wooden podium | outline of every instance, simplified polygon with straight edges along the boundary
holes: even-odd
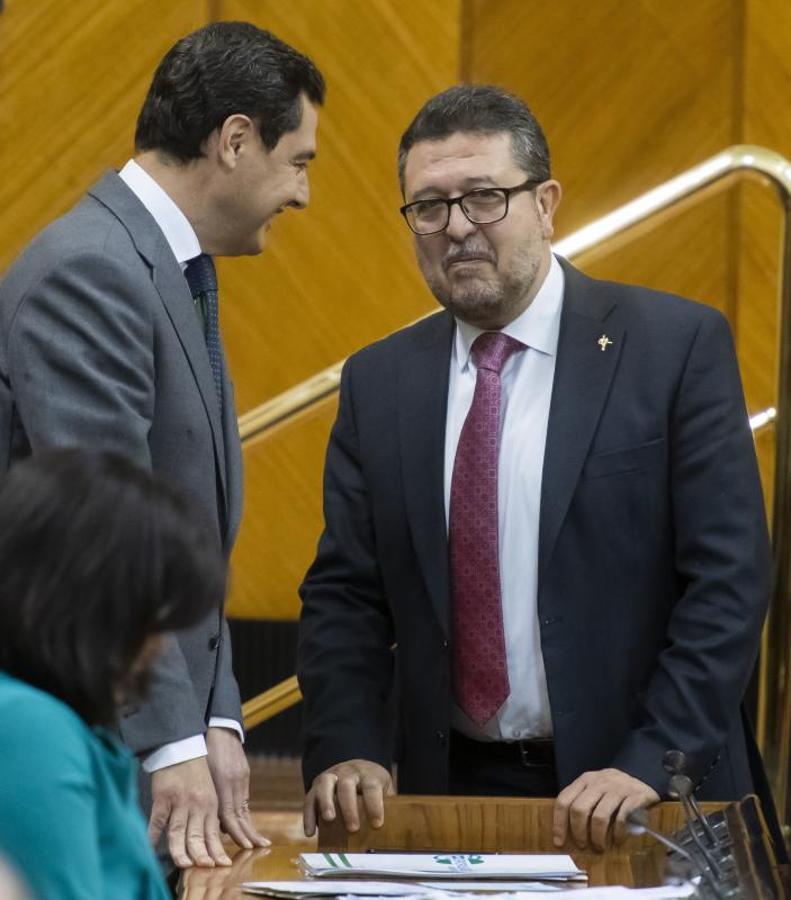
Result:
[[[362,828],[354,834],[347,834],[337,822],[322,825],[319,832],[319,849],[356,852],[371,851],[526,852],[565,852],[572,857],[577,867],[587,872],[590,886],[622,884],[636,888],[662,884],[666,859],[665,849],[648,835],[628,837],[622,845],[601,853],[580,850],[570,843],[558,850],[552,842],[553,799],[439,797],[403,795],[389,798],[385,806],[385,823],[381,829],[372,829],[361,814]],[[750,798],[741,804],[711,803],[701,804],[704,815],[724,810],[739,867],[749,878],[755,871],[757,857],[766,850],[771,854],[763,822],[754,800]],[[651,827],[665,835],[671,835],[681,830],[686,823],[680,803],[665,802],[653,807],[648,814]],[[774,896],[757,891],[751,897]],[[776,872],[767,876],[776,883]]]

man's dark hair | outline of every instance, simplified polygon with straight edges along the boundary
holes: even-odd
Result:
[[[180,39],[162,59],[155,73],[137,123],[135,142],[137,151],[160,150],[183,163],[203,156],[204,141],[232,114],[246,114],[257,124],[264,147],[272,150],[284,134],[299,128],[302,115],[301,94],[305,94],[310,102],[321,106],[325,93],[324,79],[312,61],[270,33],[245,22],[215,22]]]
[[[465,84],[449,88],[428,100],[402,135],[398,155],[398,173],[402,194],[404,190],[404,169],[409,151],[417,142],[442,140],[456,133],[491,134],[510,133],[515,160],[530,178],[544,180],[551,178],[549,149],[542,128],[525,103],[518,97],[496,86]]]
[[[133,667],[149,635],[191,626],[220,606],[225,590],[225,568],[219,545],[200,524],[194,507],[168,484],[117,455],[64,448],[43,451],[14,466],[0,484],[0,670],[59,698],[91,725],[114,723],[120,693],[134,682]]]

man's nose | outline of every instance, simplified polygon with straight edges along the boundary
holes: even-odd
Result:
[[[478,226],[471,222],[464,213],[459,204],[454,204],[450,209],[449,221],[446,229],[446,233],[449,239],[455,242],[461,242],[468,236],[477,230]]]
[[[309,184],[307,174],[303,174],[298,177],[297,187],[294,199],[289,205],[296,209],[302,209],[306,208],[309,202],[310,195]]]

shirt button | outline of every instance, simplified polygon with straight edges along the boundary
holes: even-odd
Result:
[[[443,747],[447,745],[447,733],[441,730],[436,731],[436,738],[438,743]]]
[[[443,649],[447,649],[449,645],[449,643],[447,639],[444,639],[442,642],[442,647]]]

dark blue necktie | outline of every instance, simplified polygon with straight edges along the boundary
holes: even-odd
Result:
[[[204,320],[204,329],[210,364],[221,410],[222,410],[222,360],[220,344],[218,309],[218,288],[215,267],[212,257],[205,253],[188,261],[184,273],[194,300],[202,304],[202,316]]]

